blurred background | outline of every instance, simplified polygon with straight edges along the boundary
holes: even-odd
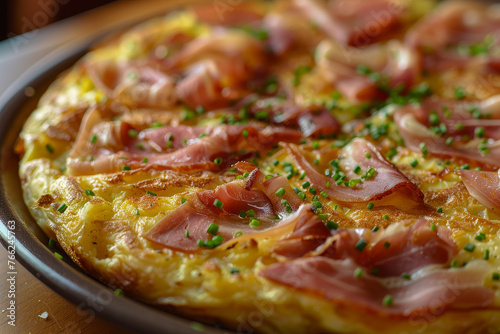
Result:
[[[42,27],[54,22],[70,17],[102,5],[116,1],[114,0],[0,0],[0,41],[28,32],[34,29]]]

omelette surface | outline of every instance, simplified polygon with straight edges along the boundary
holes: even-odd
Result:
[[[266,2],[215,2],[184,8],[150,20],[99,44],[52,84],[26,123],[16,149],[21,158],[19,171],[26,204],[42,229],[86,272],[129,297],[202,321],[246,333],[497,333],[500,326],[500,233],[500,70],[499,53],[500,10],[498,6],[451,0],[438,5],[430,1],[299,0]]]

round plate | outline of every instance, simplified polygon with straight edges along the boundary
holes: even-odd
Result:
[[[81,310],[93,311],[100,316],[136,332],[169,333],[175,334],[188,333],[200,333],[200,326],[194,326],[192,321],[162,311],[127,297],[115,296],[113,291],[86,274],[69,260],[67,262],[59,260],[48,247],[48,239],[33,219],[24,203],[18,172],[18,158],[13,151],[19,134],[25,121],[35,108],[39,98],[57,75],[74,64],[99,38],[62,47],[36,64],[16,80],[0,98],[0,235],[0,242],[7,249],[10,222],[15,222],[15,236],[16,260],[50,288],[75,304]],[[228,333],[213,327],[204,326],[203,333]]]

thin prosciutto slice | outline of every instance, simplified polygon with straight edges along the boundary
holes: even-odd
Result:
[[[92,110],[85,116],[82,127],[68,161],[68,172],[73,175],[85,175],[116,172],[127,166],[133,169],[140,168],[169,169],[189,171],[210,170],[217,170],[221,166],[213,161],[218,158],[228,159],[227,163],[235,158],[234,153],[238,156],[243,149],[248,154],[270,148],[281,141],[288,142],[298,142],[302,136],[296,131],[283,128],[270,127],[262,128],[250,125],[237,126],[233,125],[215,127],[195,128],[183,126],[144,130],[134,140],[127,135],[130,126],[119,122],[104,122],[98,110]],[[97,131],[105,127],[114,131]],[[186,147],[182,140],[186,139]],[[199,138],[204,132],[205,136]],[[92,142],[95,135],[96,141]]]
[[[274,213],[271,203],[263,192],[246,190],[240,183],[231,183],[219,187],[214,191],[203,191],[196,194],[186,202],[167,215],[143,236],[149,240],[169,248],[190,252],[201,249],[197,244],[197,240],[210,240],[214,236],[207,232],[209,226],[214,223],[219,226],[217,234],[223,237],[224,242],[232,239],[237,231],[245,234],[252,233],[273,227],[277,222],[274,218]],[[250,219],[239,217],[240,211],[253,210],[260,223],[258,227],[249,226]],[[219,208],[213,204],[216,199],[224,204]],[[185,236],[188,229],[189,237]]]
[[[400,317],[408,317],[432,311],[435,306],[436,297],[440,302],[439,307],[446,309],[463,309],[484,308],[493,306],[494,300],[494,291],[484,287],[484,280],[489,273],[489,265],[477,261],[459,269],[445,269],[431,270],[422,273],[421,277],[409,280],[398,278],[388,281],[375,277],[364,270],[360,278],[355,278],[354,273],[358,265],[349,259],[343,260],[336,260],[324,257],[310,257],[274,264],[262,270],[259,275],[278,284],[286,286],[292,289],[312,294],[320,298],[335,302],[342,305],[347,305],[363,311],[368,311]],[[392,304],[385,306],[383,302],[387,295],[392,297]]]
[[[391,88],[401,87],[407,89],[418,82],[420,74],[420,62],[416,52],[397,41],[390,41],[385,46],[375,45],[360,49],[344,46],[334,41],[323,41],[318,45],[315,55],[315,60],[318,66],[318,74],[331,83],[348,99],[353,102],[364,101],[383,98],[387,95],[380,87],[381,82],[376,82],[366,73],[358,73],[358,67],[363,66],[387,78],[388,82],[383,83]]]
[[[495,68],[494,64],[498,62],[498,58],[490,55],[487,49],[477,54],[472,54],[462,51],[463,47],[489,43],[488,48],[498,48],[498,32],[500,28],[499,10],[496,6],[474,1],[450,1],[443,3],[432,13],[409,30],[404,41],[407,45],[420,51],[423,57],[424,68],[431,70],[457,69],[467,67],[472,67],[487,71]],[[486,42],[489,37],[490,42]]]
[[[446,144],[446,138],[433,133],[423,124],[418,121],[416,116],[423,112],[420,106],[407,106],[399,110],[395,115],[395,120],[399,133],[403,138],[407,147],[415,151],[420,151],[420,145],[425,144],[429,152],[433,154],[454,157],[458,157],[465,160],[475,161],[492,166],[499,166],[500,156],[500,141],[487,142],[485,147],[489,150],[486,154],[478,148],[482,143],[482,139],[473,139],[466,143],[457,140],[449,145]]]
[[[324,107],[316,106],[301,106],[289,101],[284,101],[273,98],[259,100],[249,106],[249,111],[254,115],[263,112],[269,113],[270,121],[275,124],[282,124],[288,126],[297,126],[305,137],[332,136],[340,131],[340,125],[336,118]],[[252,99],[256,98],[254,95]]]
[[[377,171],[373,178],[367,179],[351,188],[344,185],[337,185],[334,179],[321,174],[310,164],[305,156],[301,152],[298,146],[294,145],[286,145],[285,147],[299,168],[306,172],[306,176],[316,188],[327,193],[331,197],[343,202],[366,202],[381,199],[397,191],[401,191],[410,200],[415,203],[419,204],[423,203],[423,195],[419,188],[414,184],[401,172],[384,158],[373,145],[364,139],[356,138],[338,155],[344,158],[340,160],[340,164],[348,179],[359,178],[353,171],[356,165],[360,166],[364,171],[374,168]],[[325,186],[328,181],[330,181],[330,187]],[[369,153],[370,158],[366,158]]]
[[[234,182],[220,186],[214,190],[200,192],[193,196],[162,219],[149,231],[143,236],[147,239],[169,248],[189,252],[200,250],[197,241],[201,239],[205,240],[214,237],[207,232],[208,227],[215,222],[219,227],[217,234],[223,237],[224,244],[222,248],[228,247],[249,238],[263,238],[274,237],[278,239],[288,235],[298,226],[311,225],[320,220],[312,211],[310,205],[302,205],[289,215],[282,205],[270,199],[276,194],[257,189],[251,189],[239,182]],[[253,210],[254,217],[246,217],[242,218],[239,213]],[[253,228],[249,223],[255,217],[261,225]],[[283,214],[284,220],[276,220],[276,213]],[[219,208],[214,205],[216,199],[224,204]],[[243,236],[235,237],[236,232],[241,232]],[[267,189],[269,185],[262,185],[261,189]],[[186,237],[186,230],[189,230],[189,237]]]
[[[393,28],[401,23],[401,17],[404,13],[404,8],[394,4],[389,1],[381,0],[366,1],[360,0],[295,0],[294,2],[308,19],[314,22],[327,34],[334,40],[344,45],[350,45],[359,47],[371,44],[386,37],[386,36]]]
[[[343,259],[350,258],[360,265],[370,270],[376,269],[379,277],[388,277],[399,276],[403,274],[411,274],[430,265],[447,265],[458,249],[451,238],[451,231],[443,227],[436,227],[434,232],[431,228],[431,224],[427,220],[421,219],[407,226],[403,223],[395,223],[386,229],[373,233],[366,229],[346,230],[340,230],[316,253],[335,259]],[[354,246],[363,238],[367,245],[361,252]]]
[[[268,36],[267,43],[268,47],[276,56],[280,57],[285,55],[294,50],[300,49],[302,50],[306,49],[313,50],[319,41],[320,37],[310,23],[303,19],[303,16],[298,13],[289,12],[281,13],[276,12],[274,13],[270,13],[264,18],[263,23],[264,28],[268,31]]]
[[[105,92],[107,96],[120,102],[133,107],[140,108],[167,109],[173,107],[177,103],[178,99],[175,93],[175,85],[174,80],[170,76],[159,69],[145,62],[135,61],[121,61],[101,60],[92,62],[85,62],[84,65],[95,86]]]
[[[231,31],[224,31],[209,36],[199,37],[189,43],[174,56],[166,60],[163,66],[169,71],[173,71],[184,76],[176,86],[176,93],[186,104],[193,108],[201,105],[209,110],[227,106],[233,101],[243,97],[248,94],[246,86],[247,82],[253,79],[265,69],[266,56],[263,42],[243,32]]]
[[[477,200],[488,208],[498,211],[500,211],[500,177],[497,172],[493,172],[470,170],[457,170],[456,172],[461,178],[469,193]]]
[[[421,102],[420,107],[413,107],[412,112],[419,122],[427,126],[431,126],[429,119],[431,113],[436,114],[439,118],[439,122],[445,124],[447,129],[447,136],[459,137],[465,135],[470,137],[474,137],[476,128],[480,127],[484,129],[484,137],[496,140],[500,140],[500,95],[495,95],[487,99],[481,101],[469,102],[432,97]],[[477,116],[473,113],[479,113]]]
[[[399,276],[403,274],[411,274],[430,265],[447,265],[453,256],[457,252],[457,248],[451,238],[451,231],[443,227],[437,227],[433,232],[429,222],[423,219],[413,222],[408,225],[404,223],[396,223],[385,229],[381,229],[376,232],[366,229],[346,229],[328,230],[322,220],[307,220],[307,224],[298,224],[292,234],[284,239],[278,241],[274,252],[288,258],[296,258],[306,256],[322,256],[334,259],[350,259],[367,269],[372,270],[376,269],[379,277],[386,277]],[[362,239],[368,244],[361,252],[355,246]]]
[[[289,183],[287,178],[283,176],[276,176],[266,180],[264,175],[256,166],[249,163],[242,162],[236,164],[235,167],[242,172],[249,172],[247,183],[244,185],[247,190],[254,189],[262,191],[266,194],[273,204],[274,207],[277,212],[286,213],[287,211],[287,207],[289,207],[288,211],[295,212],[302,205],[302,201],[298,198]],[[276,193],[281,190],[285,190],[283,194],[279,196]]]

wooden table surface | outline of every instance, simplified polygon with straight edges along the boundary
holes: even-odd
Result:
[[[13,334],[31,334],[82,333],[130,333],[121,327],[81,310],[48,288],[17,262],[16,289],[15,299],[17,308],[15,327],[8,325],[7,311],[9,300],[8,295],[9,287],[7,271],[7,251],[0,246],[0,266],[2,273],[0,280],[0,333]],[[38,316],[45,312],[49,313],[47,319],[43,319]]]
[[[102,31],[106,31],[140,19],[165,13],[167,7],[184,2],[180,0],[172,1],[156,0],[140,1],[123,0],[88,12],[71,19],[62,21],[38,30],[33,33],[22,35],[0,43],[0,72],[2,76],[0,80],[0,94],[8,87],[10,83],[35,62],[51,51],[68,42],[76,42],[85,38],[98,35]],[[59,333],[100,333],[129,333],[122,328],[81,310],[48,288],[18,263],[16,279],[16,327],[8,325],[7,309],[10,298],[8,297],[9,285],[8,281],[7,252],[4,248],[0,246],[0,321],[0,333],[46,334]],[[47,311],[48,316],[45,320],[38,316]]]

